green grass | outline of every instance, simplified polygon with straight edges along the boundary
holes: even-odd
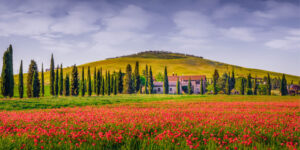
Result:
[[[81,96],[75,97],[72,96],[68,97],[54,97],[30,98],[20,99],[16,98],[10,99],[0,99],[0,110],[18,110],[41,109],[46,109],[67,107],[84,106],[98,106],[111,104],[132,103],[138,103],[156,101],[163,101],[167,100],[178,101],[218,101],[222,102],[222,101],[226,102],[235,101],[290,101],[299,100],[300,98],[299,96],[284,96],[286,97],[278,96],[243,96],[235,95],[237,96],[217,95],[218,96],[212,95],[162,95],[158,94],[152,95],[136,95],[121,95],[103,96],[79,97]]]

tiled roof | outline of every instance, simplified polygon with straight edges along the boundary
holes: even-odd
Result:
[[[201,80],[201,79],[205,80],[206,76],[204,75],[198,75],[196,76],[168,76],[169,81],[177,81],[178,77],[180,81],[181,80],[190,80],[188,79],[195,80]]]

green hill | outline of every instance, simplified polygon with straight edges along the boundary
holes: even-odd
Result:
[[[234,69],[236,77],[244,76],[245,78],[250,72],[253,77],[258,76],[256,77],[263,78],[269,72],[272,77],[282,78],[282,73],[268,71],[264,70],[248,68],[228,64],[210,60],[197,56],[175,53],[159,51],[146,51],[141,53],[113,58],[110,58],[85,64],[78,65],[79,69],[79,75],[81,75],[81,67],[85,67],[85,71],[87,71],[87,67],[90,65],[92,77],[95,67],[100,68],[101,66],[103,70],[110,70],[110,72],[117,71],[121,68],[124,73],[127,64],[131,64],[134,70],[134,65],[137,60],[140,64],[140,70],[141,74],[147,64],[152,66],[154,76],[160,72],[163,74],[164,66],[167,66],[169,75],[175,74],[180,75],[205,75],[209,78],[211,78],[215,68],[218,69],[220,76],[221,76],[223,72],[230,72]],[[292,80],[297,84],[300,80],[300,76],[290,75],[286,74],[286,77],[289,82]],[[45,72],[45,82],[49,84],[49,72]],[[70,73],[72,68],[68,67],[69,68],[64,68],[64,74]],[[24,78],[26,82],[26,74]]]

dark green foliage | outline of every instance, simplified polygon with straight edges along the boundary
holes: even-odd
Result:
[[[71,92],[72,96],[78,96],[79,92],[79,83],[78,70],[76,65],[74,65],[72,71],[71,87]]]
[[[213,76],[213,93],[216,95],[218,93],[217,86],[217,82],[219,78],[219,74],[217,69],[215,69]]]
[[[252,81],[251,80],[252,78],[250,73],[247,78],[247,95],[253,95],[252,86]]]
[[[50,93],[53,97],[55,94],[55,90],[54,86],[55,78],[55,73],[54,62],[53,53],[51,56],[50,71]]]
[[[95,94],[97,94],[96,89],[97,91],[97,72],[96,74],[97,71],[95,66],[94,71],[94,82],[93,80],[94,84],[93,85],[94,89],[95,90],[93,90]]]
[[[149,79],[148,76],[148,65],[146,65],[145,72],[145,80],[146,78],[145,85],[145,94],[148,94],[149,93],[148,88]]]
[[[107,81],[106,79],[107,83],[107,94],[110,95],[111,93],[111,84],[110,71],[108,71],[107,76]]]
[[[177,95],[181,94],[180,87],[179,77],[178,79],[177,77],[176,90],[176,94],[179,94]]]
[[[117,80],[116,76],[112,77],[114,78],[113,82],[114,80],[113,85],[113,94],[116,95],[117,95],[117,87],[116,80]]]
[[[126,68],[126,72],[125,85],[125,93],[128,94],[132,94],[134,92],[132,80],[132,69],[130,64],[128,64]]]
[[[22,98],[23,98],[24,92],[24,88],[23,73],[23,62],[21,59],[21,62],[19,72],[19,88],[18,86],[19,92],[19,97]]]
[[[2,84],[1,85],[2,89],[2,93],[4,97],[10,96],[8,97],[13,97],[14,93],[14,83],[13,66],[13,54],[12,45],[10,45],[8,49],[4,52],[3,59],[3,63],[1,77]]]
[[[149,90],[149,94],[153,94],[154,82],[153,77],[152,68],[150,65],[149,76],[149,80],[148,78],[149,84],[148,82]]]
[[[247,80],[243,77],[241,80],[241,87],[240,94],[243,95],[245,94],[245,80]]]
[[[188,94],[192,94],[192,88],[191,79],[189,77],[188,84]]]
[[[64,89],[63,83],[64,79],[63,81],[63,68],[62,63],[60,67],[60,71],[59,84],[59,93],[62,97],[63,93],[63,87]]]
[[[123,92],[123,75],[121,69],[120,69],[118,73],[118,77],[117,84],[118,92],[121,93]]]
[[[169,84],[167,71],[167,67],[166,65],[164,71],[164,75],[163,90],[164,94],[168,94],[169,92]]]
[[[203,95],[205,93],[204,82],[203,84],[203,79],[201,79],[201,84],[200,82],[201,86],[200,89],[201,87],[200,93]]]
[[[105,81],[103,77],[102,78],[101,91],[101,95],[104,95],[105,93]]]
[[[66,96],[70,96],[70,79],[69,74],[67,74],[65,79],[64,86],[64,95]]]
[[[268,72],[267,81],[267,95],[271,95],[272,85],[271,84],[271,80],[270,75]]]
[[[57,96],[59,92],[59,66],[57,66],[55,78],[55,95]]]
[[[232,70],[232,74],[230,80],[230,91],[235,88],[235,77],[234,70]]]
[[[41,93],[43,97],[45,95],[45,91],[44,80],[44,72],[43,63],[42,65],[41,78]]]
[[[231,78],[229,77],[228,76],[225,86],[225,93],[228,95],[230,95],[231,91],[230,82]]]
[[[40,93],[40,86],[39,80],[38,76],[39,78],[37,70],[35,70],[33,75],[32,86],[32,97],[38,98]]]
[[[141,85],[140,77],[139,70],[139,63],[140,62],[136,61],[135,69],[134,76],[135,77],[134,82],[135,92],[139,92],[139,91],[141,87],[140,85]]]
[[[253,94],[256,95],[257,95],[258,89],[258,87],[257,76],[254,81],[254,90]]]
[[[91,96],[92,94],[92,85],[91,76],[90,67],[88,67],[88,78],[87,76],[88,80],[87,78],[88,82],[88,96]]]
[[[29,69],[27,75],[27,96],[30,97],[28,98],[33,97],[33,82],[32,84],[34,76],[35,71],[38,76],[38,68],[36,62],[33,60],[31,60],[31,62],[29,66]]]
[[[81,80],[81,87],[80,85],[81,89],[81,96],[84,97],[85,95],[86,87],[84,73],[84,67],[82,67],[82,71]]]
[[[282,96],[284,96],[288,94],[287,87],[287,81],[285,77],[285,74],[283,74],[281,82],[280,91]]]
[[[101,74],[99,69],[97,72],[96,79],[97,83],[96,81],[96,95],[99,95],[101,91]]]

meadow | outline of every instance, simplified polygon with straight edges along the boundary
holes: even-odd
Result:
[[[300,131],[300,113],[299,104],[300,100],[299,96],[233,96],[219,95],[215,96],[205,95],[116,95],[118,96],[88,97],[48,97],[36,99],[23,99],[25,100],[13,99],[1,100],[0,125],[0,145],[1,149],[275,149],[299,149]]]

